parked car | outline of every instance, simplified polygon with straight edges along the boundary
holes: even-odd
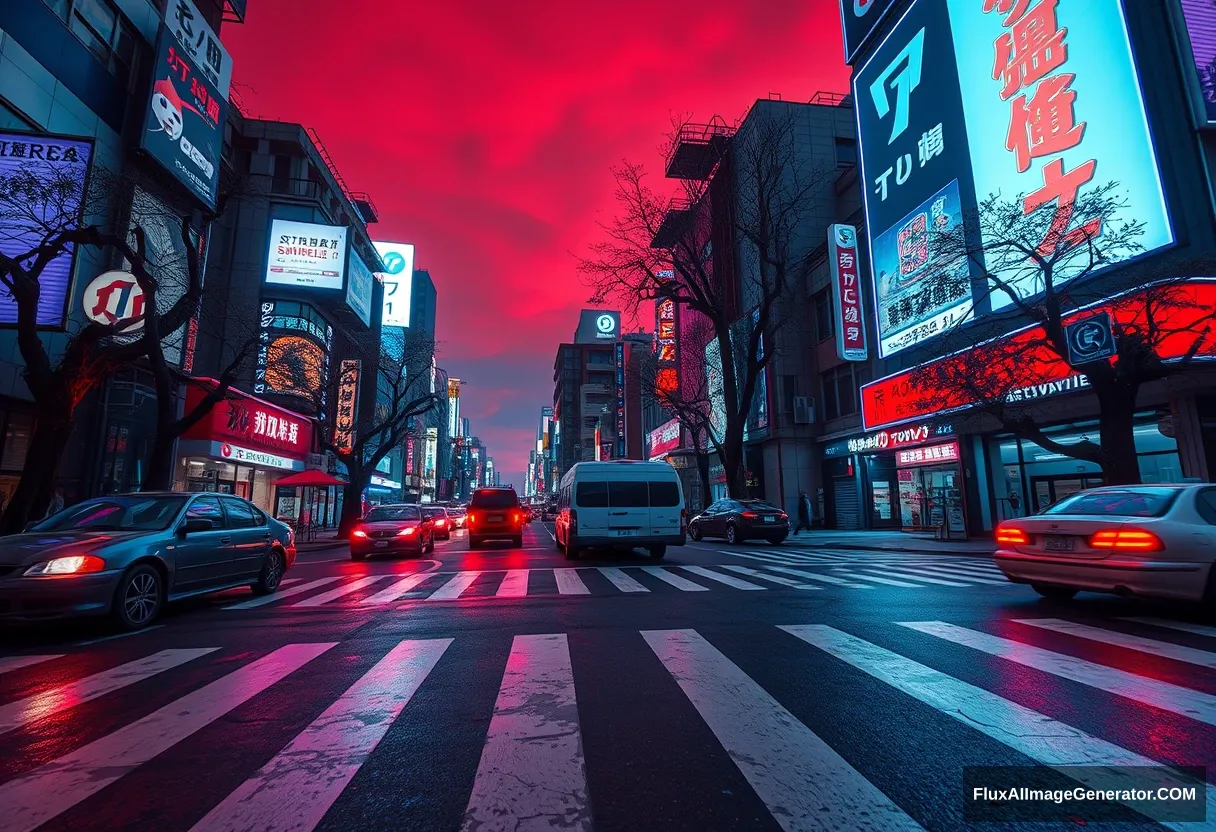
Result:
[[[396,554],[403,553],[420,555],[434,550],[434,522],[423,515],[422,509],[418,505],[404,504],[400,505],[383,505],[372,508],[352,531],[350,539],[350,552],[352,560],[360,561],[372,554]]]
[[[777,507],[761,500],[740,500],[724,499],[715,502],[689,522],[689,536],[695,541],[708,537],[724,538],[729,544],[737,544],[749,539],[765,539],[775,546],[785,541],[789,533],[789,522],[787,514]]]
[[[515,547],[522,547],[522,534],[525,523],[525,514],[514,489],[509,487],[488,487],[475,490],[470,502],[467,518],[470,549],[479,548],[486,540],[509,538]]]
[[[442,506],[422,506],[422,512],[424,517],[429,519],[433,522],[435,538],[441,540],[450,540],[454,524],[449,516],[448,509]]]
[[[110,615],[119,627],[130,630],[146,627],[157,619],[167,603],[205,593],[248,585],[259,595],[276,592],[285,573],[295,562],[296,548],[292,530],[243,499],[228,495],[153,492],[111,495],[84,501],[30,526],[24,533],[0,538],[0,618],[27,622],[77,616]]]
[[[575,560],[588,547],[646,548],[655,559],[664,557],[668,545],[684,545],[686,536],[684,500],[678,474],[667,462],[618,461],[577,463],[561,479],[554,535],[556,545],[564,551],[567,559]]]
[[[1209,484],[1110,486],[1091,489],[1068,497],[1034,515],[1002,522],[997,528],[995,562],[1011,582],[1028,584],[1037,593],[1048,598],[1071,599],[1079,590],[1216,603],[1216,486]]]

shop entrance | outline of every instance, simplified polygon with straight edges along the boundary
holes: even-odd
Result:
[[[1031,490],[1033,496],[1035,513],[1041,511],[1065,498],[1084,490],[1101,486],[1103,482],[1102,477],[1067,475],[1057,475],[1055,476],[1039,476],[1030,478]]]

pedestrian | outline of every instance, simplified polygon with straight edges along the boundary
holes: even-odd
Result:
[[[809,497],[804,490],[800,490],[799,494],[798,517],[798,521],[793,534],[797,536],[801,530],[805,529],[809,533],[811,530],[811,505]]]

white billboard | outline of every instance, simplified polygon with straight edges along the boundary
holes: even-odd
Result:
[[[382,326],[409,327],[410,323],[412,284],[412,276],[414,268],[414,246],[410,244],[381,241],[372,242],[387,270],[380,274],[384,289]]]
[[[266,283],[312,288],[343,290],[345,277],[347,232],[345,227],[276,219],[272,221],[266,279]]]
[[[374,287],[374,280],[372,274],[356,251],[352,248],[350,255],[350,280],[347,288],[346,299],[347,304],[367,327],[371,325],[371,309]]]

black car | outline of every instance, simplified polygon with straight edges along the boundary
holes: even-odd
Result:
[[[488,539],[509,538],[515,547],[521,547],[523,530],[526,524],[525,513],[514,489],[507,487],[488,487],[475,490],[468,509],[467,522],[470,549],[478,548]]]
[[[697,541],[705,537],[725,538],[728,543],[736,544],[750,538],[764,539],[775,545],[783,542],[789,534],[789,520],[787,514],[775,506],[760,500],[741,500],[723,499],[714,503],[690,521],[688,532],[692,540]]]

